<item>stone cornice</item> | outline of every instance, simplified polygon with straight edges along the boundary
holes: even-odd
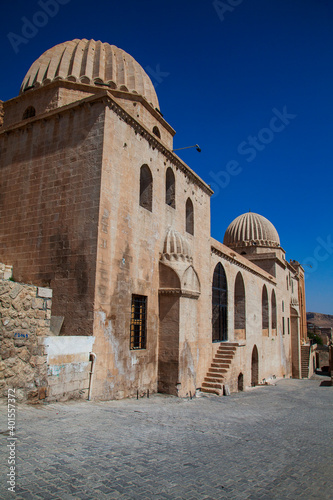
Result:
[[[276,285],[276,279],[268,273],[249,261],[244,257],[217,241],[211,238],[211,252],[216,255],[239,267],[244,269],[259,277],[264,279],[270,283]]]
[[[159,288],[159,294],[162,295],[169,295],[183,297],[187,298],[198,299],[200,295],[200,293],[195,291],[187,290],[182,290],[178,288],[164,288],[166,289],[161,288],[160,290]]]

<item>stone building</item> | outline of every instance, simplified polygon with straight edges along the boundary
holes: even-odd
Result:
[[[161,114],[155,89],[142,67],[126,52],[109,44],[84,39],[62,43],[47,51],[33,63],[23,82],[18,96],[0,105],[0,173],[2,189],[0,200],[0,261],[13,267],[13,280],[53,290],[51,332],[43,338],[49,382],[43,391],[49,399],[87,394],[88,383],[92,397],[105,399],[126,397],[147,391],[169,393],[183,397],[194,394],[197,389],[221,393],[226,385],[234,392],[272,377],[301,377],[301,344],[306,342],[304,271],[297,261],[287,261],[276,230],[267,219],[254,213],[242,214],[228,226],[223,244],[210,237],[210,187],[173,152],[174,131]],[[72,376],[80,363],[93,364],[93,385],[84,376],[73,385]],[[2,322],[2,335],[8,339],[21,325]],[[15,359],[15,348],[11,354],[1,360]],[[2,319],[9,312],[2,306]]]

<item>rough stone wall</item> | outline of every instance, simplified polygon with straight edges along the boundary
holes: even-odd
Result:
[[[5,397],[9,388],[15,388],[18,400],[33,400],[44,399],[47,395],[47,366],[43,343],[43,338],[49,334],[49,330],[51,311],[51,304],[52,290],[0,279],[0,339],[1,343],[0,352],[0,396]]]
[[[65,317],[60,335],[92,335],[98,216],[103,135],[104,103],[98,102],[91,105],[79,106],[73,111],[68,110],[52,116],[45,120],[38,120],[28,124],[23,121],[19,129],[0,134],[0,182],[2,186],[2,194],[0,200],[0,250],[3,260],[13,265],[15,281],[51,287],[53,291],[53,315]]]

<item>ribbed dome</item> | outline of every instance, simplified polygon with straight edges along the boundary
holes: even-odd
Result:
[[[223,243],[230,247],[235,247],[256,245],[270,247],[280,247],[280,241],[278,233],[272,223],[264,217],[255,213],[250,212],[239,216],[232,222],[226,230]]]
[[[81,39],[76,39],[59,44],[48,50],[33,63],[23,81],[20,92],[21,93],[33,86],[36,88],[56,80],[65,80],[92,85],[107,84],[112,88],[136,93],[142,95],[155,108],[159,108],[158,99],[153,85],[149,77],[140,65],[129,54],[113,45],[99,41]]]
[[[181,235],[180,233],[173,229],[169,228],[166,234],[163,250],[163,259],[172,260],[183,260],[192,261],[192,255],[190,245],[185,236]]]

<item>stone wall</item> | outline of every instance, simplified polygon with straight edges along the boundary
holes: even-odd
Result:
[[[47,356],[48,386],[48,401],[56,401],[72,399],[88,398],[89,389],[91,382],[91,376],[92,364],[90,361],[91,353],[95,338],[91,336],[56,336],[43,338]]]
[[[91,335],[93,320],[93,301],[95,281],[97,235],[99,205],[100,173],[102,157],[104,104],[97,102],[90,106],[79,106],[74,110],[61,110],[56,116],[50,112],[46,120],[31,119],[28,124],[24,121],[15,129],[7,129],[7,133],[0,133],[0,183],[3,187],[0,202],[0,251],[3,261],[12,263],[14,268],[14,279],[19,282],[33,283],[39,286],[53,288],[53,315],[65,317],[61,335]]]
[[[47,360],[43,344],[43,338],[49,334],[49,329],[51,313],[51,304],[52,290],[0,279],[0,396],[5,397],[9,388],[15,388],[17,400],[35,400],[44,399],[47,395]]]

